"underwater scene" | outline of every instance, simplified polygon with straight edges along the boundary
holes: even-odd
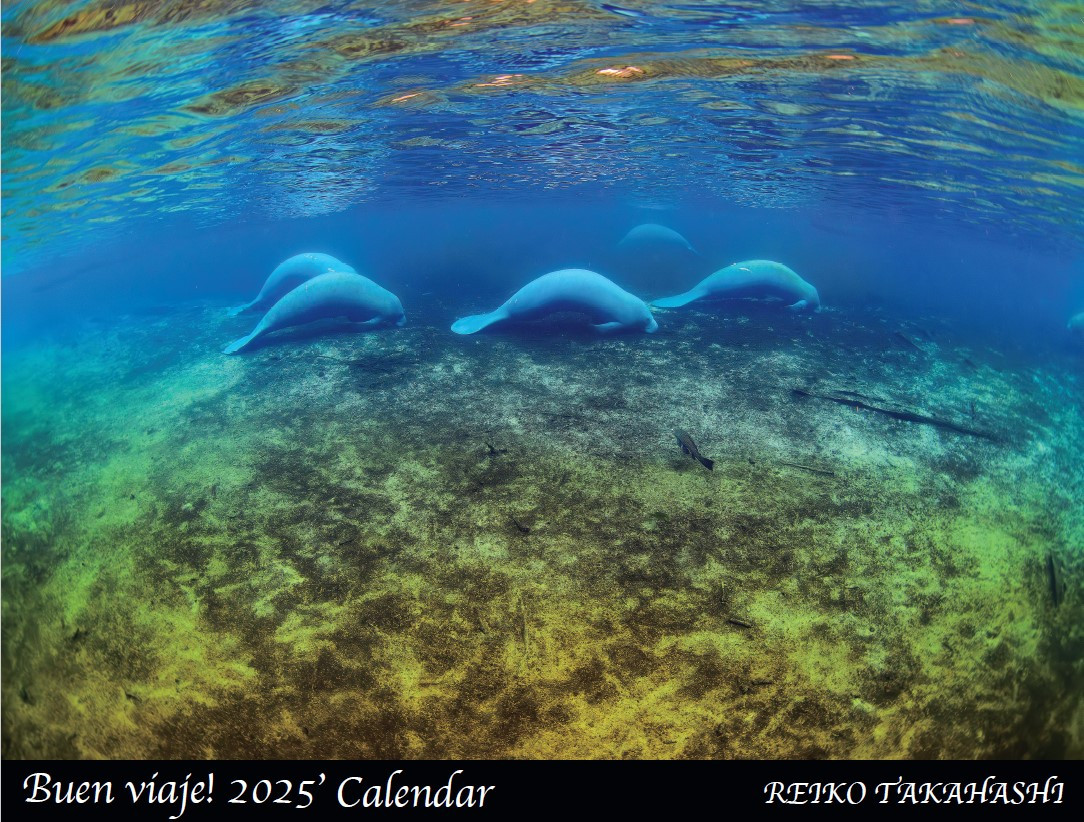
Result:
[[[594,0],[17,0],[2,7],[2,757],[9,758],[1035,759],[1084,758],[1084,18],[1079,3],[1026,0],[598,2]]]

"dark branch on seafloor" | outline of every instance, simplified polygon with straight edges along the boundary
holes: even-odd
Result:
[[[913,348],[924,354],[926,353],[924,349],[900,331],[896,331],[895,336]]]
[[[829,476],[835,476],[835,472],[829,470],[790,462],[784,461],[780,461],[781,465],[792,467],[818,474]]]
[[[834,394],[841,396],[846,396],[853,397],[864,400],[871,400],[877,402],[889,402],[883,398],[846,390],[840,390],[838,389],[833,391]]]
[[[828,394],[813,393],[799,388],[791,388],[793,395],[826,400],[850,406],[856,409],[863,409],[883,414],[896,419],[939,427],[959,433],[1000,443],[1001,438],[992,433],[962,426],[946,420],[917,413],[903,409],[890,409],[871,405],[855,399]]]
[[[1046,568],[1052,601],[1055,608],[1059,606],[1062,598],[1063,583],[1062,582],[1059,564],[1053,552],[1049,551],[1046,557]]]

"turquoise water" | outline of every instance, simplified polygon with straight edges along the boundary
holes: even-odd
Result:
[[[1084,751],[1082,391],[1084,284],[1084,19],[1074,3],[593,2],[577,0],[352,3],[76,2],[5,3],[3,13],[3,755],[10,757],[284,756],[749,757],[1080,757]],[[233,357],[223,353],[272,307],[230,317],[283,261],[307,251],[328,254],[400,301],[364,330],[326,317],[276,330]],[[600,335],[588,326],[625,317],[554,297],[558,316],[519,316],[466,336],[451,331],[456,320],[493,311],[525,284],[561,268],[594,270],[651,319]],[[713,272],[756,259],[783,263],[800,281],[678,305],[652,301],[688,291]],[[713,469],[683,453],[673,431],[686,431]],[[645,223],[677,234],[621,242]]]

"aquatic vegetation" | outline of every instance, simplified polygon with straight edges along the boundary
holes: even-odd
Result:
[[[884,344],[884,332],[830,309],[816,316],[784,315],[752,303],[734,318],[688,309],[678,331],[612,339],[550,326],[452,341],[439,314],[392,332],[297,339],[269,345],[240,360],[215,353],[231,322],[217,304],[118,325],[110,334],[79,337],[80,357],[62,345],[43,345],[4,367],[4,756],[308,756],[963,757],[1080,755],[1082,729],[1075,722],[1081,673],[1081,544],[1080,379],[1071,362],[1049,364],[1050,374],[1001,368],[997,354],[963,348],[945,331],[926,344],[933,357]],[[876,397],[927,396],[931,412],[974,407],[975,422],[1007,435],[999,443],[787,395],[809,373]],[[673,446],[670,424],[687,426],[716,463],[709,473]],[[85,402],[103,351],[120,379]],[[1053,601],[1046,565],[1056,562],[1065,595]],[[155,358],[147,360],[147,338],[162,340]]]

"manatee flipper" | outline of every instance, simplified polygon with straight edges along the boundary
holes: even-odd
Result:
[[[454,333],[464,335],[474,334],[490,325],[507,318],[507,312],[499,309],[492,312],[464,317],[456,321],[452,324],[451,329]]]
[[[358,328],[375,328],[380,326],[387,321],[381,317],[375,317],[371,319],[353,323]]]
[[[227,316],[232,317],[237,316],[253,308],[254,302],[251,302],[228,309]]]
[[[672,296],[655,299],[650,304],[657,307],[668,308],[683,306],[703,296],[703,292],[698,289],[694,289],[684,293]]]
[[[613,321],[599,324],[595,324],[592,326],[597,332],[605,334],[617,331],[625,327],[623,323]]]
[[[796,302],[787,306],[788,309],[792,311],[801,311],[805,309],[808,305],[808,301],[803,299]]]

